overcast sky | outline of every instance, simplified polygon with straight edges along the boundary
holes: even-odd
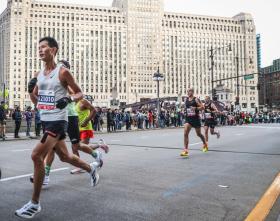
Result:
[[[196,14],[222,16],[231,17],[241,12],[247,12],[252,14],[255,20],[257,32],[261,34],[262,46],[262,66],[270,65],[274,59],[280,58],[280,42],[279,38],[280,34],[280,28],[279,24],[280,18],[280,0],[165,0],[165,9],[166,11],[190,13]],[[113,0],[47,0],[49,1],[53,1],[95,5],[110,6]],[[0,0],[0,13],[4,10],[6,6],[7,0]]]

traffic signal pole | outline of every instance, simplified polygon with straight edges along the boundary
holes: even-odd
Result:
[[[212,45],[210,51],[211,68],[211,83],[212,95],[212,99],[213,99],[215,95],[214,92],[214,50]]]
[[[236,71],[237,85],[237,94],[236,105],[239,105],[239,99],[240,91],[239,93],[240,88],[239,81],[239,59],[237,55],[236,58]]]

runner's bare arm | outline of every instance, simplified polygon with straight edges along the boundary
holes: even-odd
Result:
[[[204,110],[205,109],[204,106],[198,98],[196,98],[196,102],[198,107],[196,108],[199,110]]]
[[[71,94],[71,96],[75,102],[76,102],[82,99],[83,98],[83,94],[80,88],[69,71],[69,70],[65,68],[61,68],[59,78],[65,88],[67,88],[73,92],[73,94]]]
[[[89,115],[82,124],[81,126],[86,126],[95,115],[96,113],[96,111],[92,104],[88,101],[84,99],[80,102],[82,102],[82,104],[85,108],[90,110],[90,114]]]
[[[35,88],[34,88],[32,93],[29,93],[30,97],[31,100],[34,105],[37,105],[38,97],[38,87],[36,84]],[[35,74],[34,72],[33,78],[37,78],[39,73],[40,72],[36,72]]]
[[[215,104],[211,103],[211,107],[214,109],[214,113],[219,113],[219,111],[216,106]]]

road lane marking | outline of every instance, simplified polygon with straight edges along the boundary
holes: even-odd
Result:
[[[261,126],[251,126],[247,125],[249,126],[238,126],[238,128],[250,128],[265,129],[278,129],[279,131],[280,127],[275,127]]]
[[[189,144],[189,146],[194,146],[195,145],[202,144],[202,142],[199,142],[195,143]]]
[[[267,190],[262,197],[258,202],[255,207],[250,213],[245,220],[246,221],[261,221],[265,220],[274,204],[279,196],[280,194],[280,172]]]
[[[21,152],[33,150],[30,148],[28,149],[19,149],[11,150],[11,152]]]
[[[122,140],[111,140],[111,142],[120,142]]]
[[[242,133],[239,133],[235,135],[240,136],[245,135]]]
[[[0,180],[0,182],[3,182],[13,180],[22,178],[27,177],[31,177],[29,176],[33,175],[33,173],[29,174],[22,175],[11,177],[5,178]],[[63,167],[65,168],[60,168],[51,170],[51,172],[56,172],[60,171],[67,170],[70,168],[68,167]]]
[[[147,148],[156,149],[163,149],[176,150],[180,150],[183,149],[179,147],[175,147],[159,146],[155,146],[143,145],[127,144],[108,143],[109,146],[127,147]],[[190,146],[194,146],[200,144],[202,144],[202,142],[197,142],[199,143],[194,143],[188,145]],[[196,150],[194,149],[189,149],[192,150]]]

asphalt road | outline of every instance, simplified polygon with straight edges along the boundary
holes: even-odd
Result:
[[[209,145],[210,150],[207,154],[200,151],[202,145],[192,130],[191,136],[190,159],[182,159],[179,155],[183,146],[183,129],[168,129],[160,130],[97,135],[96,140],[102,136],[111,146],[110,153],[104,156],[104,166],[100,172],[100,184],[94,188],[90,187],[90,182],[88,174],[70,175],[68,171],[72,168],[69,164],[62,163],[56,158],[53,169],[60,169],[51,174],[51,184],[43,190],[41,197],[42,212],[33,220],[52,221],[85,221],[89,220],[108,221],[141,221],[145,220],[158,221],[223,221],[241,221],[245,218],[272,182],[280,170],[280,125],[263,125],[220,128],[222,136],[219,140],[212,136]],[[2,179],[0,183],[0,220],[6,221],[13,220],[22,220],[14,216],[14,211],[30,200],[32,189],[28,175],[34,171],[30,155],[36,140],[26,140],[24,141],[9,141],[0,143],[0,166],[2,170]],[[275,221],[279,215],[279,199],[269,215],[268,221]],[[82,153],[81,157],[91,163],[92,158]]]

